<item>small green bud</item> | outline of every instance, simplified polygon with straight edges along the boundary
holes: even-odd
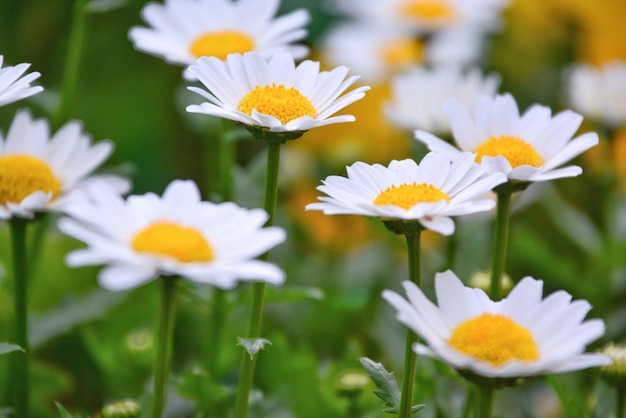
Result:
[[[370,379],[367,373],[359,370],[349,370],[344,372],[337,378],[336,383],[337,391],[339,395],[351,397],[359,394],[370,385]]]
[[[102,418],[139,418],[141,413],[141,407],[137,402],[133,400],[128,399],[126,400],[116,401],[108,404],[103,407],[102,412]]]
[[[618,388],[622,391],[626,391],[626,345],[622,344],[616,344],[612,342],[601,349],[599,352],[610,358],[614,362],[610,365],[602,366],[599,369],[601,375],[609,384]]]
[[[478,271],[471,276],[469,280],[469,286],[474,288],[478,288],[483,290],[489,294],[490,289],[491,277],[491,272],[482,271]],[[507,295],[513,287],[513,282],[510,276],[506,273],[502,275],[501,284],[502,295]]]

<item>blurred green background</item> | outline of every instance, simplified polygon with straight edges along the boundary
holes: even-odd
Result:
[[[287,271],[287,285],[269,292],[263,335],[273,344],[260,358],[251,417],[346,417],[353,406],[363,418],[385,416],[370,386],[353,396],[339,386],[344,373],[361,369],[357,358],[367,356],[393,370],[401,370],[404,331],[379,297],[384,288],[398,289],[407,272],[403,239],[389,234],[380,223],[349,216],[330,217],[302,211],[305,204],[315,201],[315,186],[329,174],[345,174],[344,166],[359,159],[384,164],[410,155],[408,135],[384,124],[378,106],[386,94],[376,89],[352,109],[358,120],[349,126],[323,129],[285,146],[277,223],[288,230],[288,241],[271,254],[274,261]],[[129,397],[145,402],[152,364],[152,331],[156,314],[156,287],[152,284],[129,292],[111,293],[98,288],[95,278],[96,268],[67,269],[62,256],[80,244],[58,234],[50,218],[47,239],[34,269],[30,290],[33,351],[34,417],[55,416],[54,400],[76,414],[95,416],[104,402]],[[220,122],[205,117],[188,115],[183,109],[196,98],[186,91],[180,68],[135,50],[126,36],[130,27],[143,24],[139,13],[146,1],[127,0],[107,11],[87,15],[78,85],[70,118],[80,120],[95,140],[110,138],[117,147],[107,167],[131,175],[135,193],[159,192],[174,178],[193,178],[211,199],[214,168],[213,138]],[[527,274],[546,281],[546,292],[561,288],[594,304],[591,316],[607,320],[607,341],[623,341],[626,336],[626,237],[623,169],[626,162],[617,151],[619,132],[609,132],[588,120],[583,130],[599,130],[604,144],[576,161],[586,170],[582,177],[534,186],[518,201],[512,227],[508,271],[515,281]],[[535,102],[551,106],[555,111],[564,108],[562,72],[572,62],[600,63],[626,58],[626,8],[624,0],[515,0],[506,12],[504,29],[490,37],[482,69],[502,75],[501,92],[512,92],[522,109]],[[244,334],[249,294],[244,284],[228,294],[217,371],[212,377],[206,371],[211,342],[205,340],[213,290],[206,286],[186,285],[177,322],[170,406],[178,408],[175,416],[225,417],[232,399],[240,353],[234,338]],[[74,2],[67,0],[0,0],[0,51],[7,66],[27,61],[42,74],[38,82],[47,92],[24,101],[0,108],[0,129],[5,133],[17,109],[27,107],[37,116],[52,118],[63,80]],[[487,216],[458,221],[454,247],[442,237],[427,234],[424,257],[425,287],[430,294],[433,273],[449,266],[464,280],[489,265],[491,221]],[[455,416],[464,395],[463,383],[441,364],[420,360],[417,394],[429,406],[421,414],[428,417]],[[235,201],[247,207],[260,207],[264,171],[263,146],[237,130],[238,166],[235,175]],[[0,341],[8,341],[12,309],[8,233],[4,223],[0,227]],[[539,416],[535,406],[551,396],[540,378],[516,393],[504,391],[497,401],[504,404],[514,397],[519,417]],[[282,12],[305,6],[313,14],[308,41],[317,57],[316,42],[337,16],[322,8],[318,0],[283,1]],[[591,373],[579,373],[562,379],[586,403]],[[8,355],[0,357],[0,407],[11,384],[7,377]],[[603,417],[602,401],[613,395],[602,389],[595,416]],[[556,406],[546,416],[562,416]],[[354,140],[364,140],[354,149]]]

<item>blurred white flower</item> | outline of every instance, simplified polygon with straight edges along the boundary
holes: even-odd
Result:
[[[494,96],[497,92],[500,80],[498,75],[492,74],[484,77],[478,67],[465,71],[457,66],[445,66],[432,69],[421,67],[414,67],[408,71],[393,78],[391,82],[391,99],[384,104],[383,110],[388,119],[404,129],[412,130],[421,129],[435,133],[446,134],[450,132],[449,122],[443,108],[443,104],[453,98],[467,108],[472,104],[478,95]]]
[[[576,64],[567,69],[565,75],[565,92],[568,104],[575,110],[587,117],[601,122],[610,127],[620,127],[626,125],[626,61],[614,61],[599,67],[583,64]]]
[[[386,25],[410,28],[419,33],[428,33],[441,30],[470,27],[480,28],[483,32],[489,32],[499,27],[501,23],[501,13],[508,4],[509,0],[382,0],[378,1],[366,0],[335,0],[330,6],[353,17],[367,21],[381,22]]]

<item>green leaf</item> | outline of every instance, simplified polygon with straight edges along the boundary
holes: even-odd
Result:
[[[0,355],[7,354],[16,351],[25,351],[19,346],[14,344],[4,343],[0,343]]]
[[[36,348],[44,344],[48,341],[71,330],[77,325],[103,317],[111,308],[119,303],[127,296],[128,292],[111,292],[99,289],[96,289],[84,296],[79,298],[72,296],[67,297],[56,307],[32,318],[32,324],[30,328],[29,336],[31,347]]]
[[[401,393],[399,386],[393,374],[388,372],[381,363],[376,363],[367,358],[361,358],[360,361],[363,366],[378,388],[379,389],[373,391],[384,403],[385,409],[382,411],[390,413],[398,413],[400,407]],[[426,405],[420,404],[412,406],[412,412],[416,412],[423,408]]]
[[[268,339],[258,338],[250,339],[246,338],[238,337],[238,344],[244,347],[252,359],[257,355],[259,351],[263,350],[267,344],[271,345],[271,343]]]
[[[61,418],[79,418],[77,415],[76,417],[72,415],[66,410],[57,402],[55,402],[57,409]]]

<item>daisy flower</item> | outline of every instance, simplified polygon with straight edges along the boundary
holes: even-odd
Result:
[[[168,62],[186,66],[195,62],[198,57],[211,56],[224,60],[230,54],[257,51],[266,58],[280,52],[289,52],[297,59],[301,59],[308,54],[308,48],[303,45],[292,44],[307,37],[307,32],[303,27],[311,20],[307,10],[300,9],[278,18],[274,18],[280,5],[280,0],[166,0],[163,4],[152,2],[147,4],[142,10],[142,17],[151,27],[133,27],[129,32],[129,37],[137,50],[161,57]]]
[[[152,193],[130,196],[125,200],[103,183],[92,185],[81,199],[74,199],[66,211],[71,217],[62,218],[58,224],[62,232],[86,243],[89,247],[69,253],[65,262],[70,266],[105,265],[97,277],[101,286],[113,291],[133,288],[154,280],[160,275],[175,275],[195,282],[211,284],[225,289],[234,287],[238,280],[259,281],[282,285],[285,273],[274,264],[253,259],[285,240],[285,232],[279,227],[262,228],[269,216],[261,209],[246,210],[230,202],[218,204],[202,201],[198,188],[192,181],[175,180],[167,186],[162,197]]]
[[[393,160],[387,168],[379,164],[369,165],[360,161],[347,168],[348,177],[330,176],[316,189],[328,195],[317,198],[322,202],[313,203],[306,206],[306,210],[322,210],[326,215],[343,214],[352,214],[376,217],[385,220],[416,220],[425,228],[433,230],[444,235],[453,234],[455,226],[450,217],[491,210],[495,205],[494,199],[479,199],[479,197],[507,179],[500,173],[486,174],[488,167],[474,163],[474,155],[467,153],[453,156],[445,153],[428,153],[419,164],[410,159],[399,161]]]
[[[482,50],[477,31],[465,30],[460,33],[449,31],[438,33],[423,39],[406,29],[373,22],[343,22],[326,31],[320,43],[320,48],[325,61],[333,65],[344,65],[362,76],[363,82],[380,84],[384,83],[392,76],[419,64],[444,65],[467,65],[476,60]]]
[[[477,161],[488,162],[492,169],[506,174],[509,180],[524,182],[535,182],[577,176],[583,172],[579,166],[558,167],[598,143],[597,133],[587,133],[572,139],[582,121],[582,116],[570,110],[566,110],[552,116],[549,107],[534,105],[521,115],[513,96],[506,94],[494,97],[482,96],[477,97],[471,110],[466,109],[458,100],[451,100],[443,106],[449,120],[453,136],[458,148],[431,134],[420,129],[415,132],[417,140],[423,142],[430,150],[457,153],[469,151],[477,154]]]
[[[620,127],[626,124],[626,61],[615,61],[603,65],[600,68],[584,64],[578,64],[571,67],[567,70],[565,84],[567,100],[572,108],[586,116],[604,123],[611,127]]]
[[[438,306],[429,301],[419,287],[408,281],[403,282],[408,301],[394,291],[384,290],[383,297],[397,310],[397,319],[421,337],[427,345],[415,344],[413,348],[417,353],[442,360],[457,370],[467,370],[477,375],[493,378],[514,378],[568,372],[610,364],[611,360],[603,354],[584,353],[586,346],[604,335],[605,327],[601,319],[583,320],[592,306],[585,300],[572,301],[572,296],[564,291],[558,291],[542,299],[543,282],[530,277],[524,278],[513,288],[508,297],[498,302],[491,301],[483,290],[466,287],[452,271],[436,274],[435,285]]]
[[[3,56],[0,54],[0,107],[28,97],[43,91],[43,87],[39,86],[31,86],[30,83],[40,77],[40,72],[32,72],[26,75],[23,75],[31,65],[27,63],[22,63],[15,66],[7,66],[2,69],[3,60]]]
[[[187,112],[207,114],[237,121],[245,125],[267,129],[271,132],[281,133],[306,131],[313,128],[335,123],[355,121],[354,117],[350,115],[330,116],[338,111],[363,97],[369,86],[360,86],[341,96],[359,77],[353,76],[346,79],[348,68],[339,66],[331,71],[320,71],[320,62],[305,61],[296,66],[293,57],[288,53],[277,54],[267,60],[259,53],[250,52],[243,55],[237,54],[229,55],[225,62],[213,57],[202,57],[187,70],[206,87],[208,91],[195,87],[188,88],[209,101],[187,107]]]
[[[388,119],[403,128],[413,130],[418,128],[433,132],[447,134],[450,130],[448,119],[443,109],[443,104],[453,97],[466,107],[470,106],[478,95],[488,95],[492,96],[496,94],[500,80],[496,73],[484,77],[478,68],[463,71],[459,66],[446,66],[432,69],[421,67],[414,67],[408,71],[393,78],[391,86],[391,100],[384,104],[384,112]]]
[[[46,211],[60,211],[71,198],[73,194],[97,179],[107,181],[120,193],[126,192],[130,187],[128,180],[112,175],[89,175],[109,157],[114,147],[110,141],[100,141],[93,145],[89,136],[83,132],[80,122],[69,122],[51,137],[48,122],[42,119],[35,120],[28,111],[18,111],[5,138],[0,131],[0,219],[8,219],[13,216],[32,218],[35,212]]]
[[[508,0],[390,0],[382,1],[360,0],[338,0],[332,3],[337,9],[359,19],[381,22],[393,26],[399,26],[408,27],[421,33],[429,33],[435,31],[460,28],[471,26],[478,28],[486,32],[496,29],[500,24],[502,11],[508,4]]]

